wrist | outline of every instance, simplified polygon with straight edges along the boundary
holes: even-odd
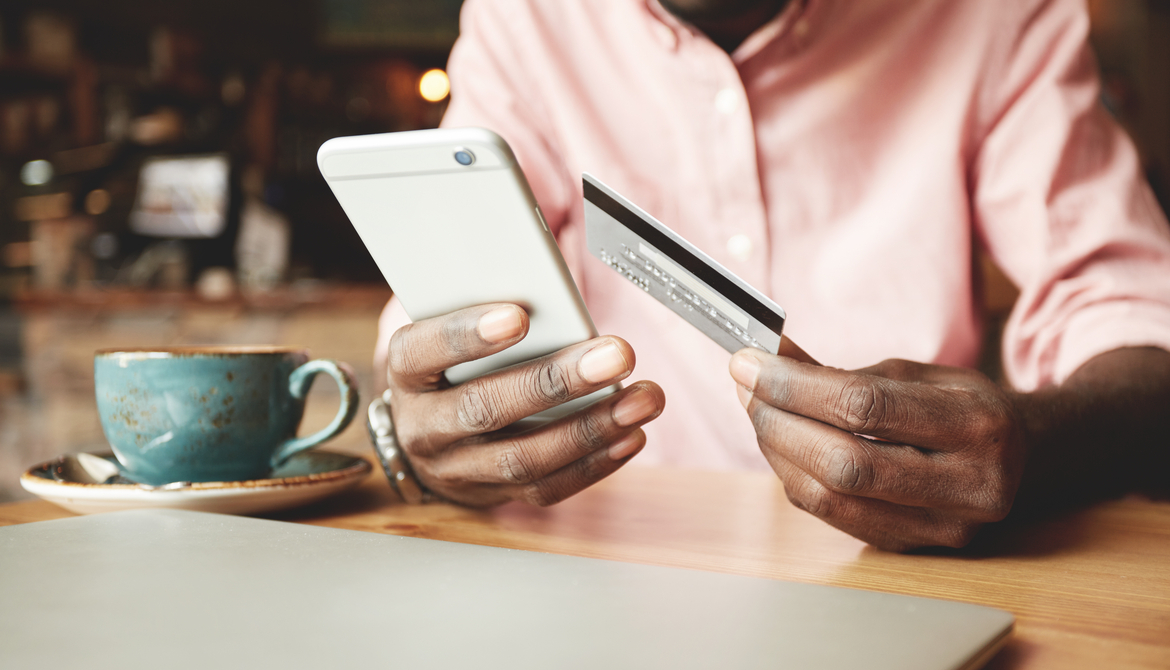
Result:
[[[1027,393],[1009,393],[1024,435],[1026,462],[1021,491],[1025,504],[1050,507],[1062,502],[1075,503],[1141,489],[1166,487],[1164,471],[1170,466],[1170,451],[1162,434],[1161,416],[1170,404],[1170,353],[1151,347],[1113,350],[1089,360],[1063,383]]]

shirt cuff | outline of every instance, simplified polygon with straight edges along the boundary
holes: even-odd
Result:
[[[1059,348],[1052,371],[1052,382],[1058,384],[1062,383],[1088,361],[1099,355],[1119,348],[1151,346],[1170,350],[1170,306],[1146,301],[1119,301],[1100,304],[1080,309],[1071,317],[1059,343]]]

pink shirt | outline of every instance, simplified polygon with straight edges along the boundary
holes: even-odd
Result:
[[[452,101],[443,125],[492,127],[511,144],[557,237],[599,329],[628,339],[639,356],[633,379],[654,379],[667,392],[667,411],[647,428],[650,442],[638,462],[717,468],[767,468],[728,372],[729,354],[586,252],[580,174],[591,171],[778,302],[788,311],[787,335],[826,365],[854,369],[892,357],[959,366],[974,365],[982,339],[973,250],[983,244],[1022,291],[1005,333],[1004,360],[1011,381],[1022,390],[1062,381],[1090,357],[1121,346],[1152,345],[1170,348],[1170,229],[1140,175],[1134,147],[1098,103],[1098,80],[1086,42],[1088,18],[1081,0],[948,0],[944,2],[797,0],[730,55],[647,0],[467,0],[462,13],[462,35],[451,56]],[[404,317],[393,302],[384,315],[380,350]]]

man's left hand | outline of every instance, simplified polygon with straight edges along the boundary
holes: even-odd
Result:
[[[1019,486],[1025,458],[1023,431],[1009,395],[985,376],[972,370],[891,360],[857,371],[838,370],[746,349],[732,357],[731,374],[740,385],[740,398],[754,424],[761,450],[783,482],[790,502],[853,536],[884,549],[902,551],[925,546],[964,547],[981,525],[1006,517]]]

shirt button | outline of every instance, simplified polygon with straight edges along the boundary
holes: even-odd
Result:
[[[735,89],[729,88],[719,90],[715,97],[715,106],[718,111],[725,115],[730,115],[734,113],[738,107],[739,101],[739,94]]]
[[[752,241],[746,234],[737,234],[728,239],[726,247],[728,253],[735,259],[740,262],[746,262],[750,257],[754,246]]]
[[[677,47],[678,39],[674,31],[669,27],[663,24],[657,24],[654,29],[657,37],[661,44],[671,51]]]

